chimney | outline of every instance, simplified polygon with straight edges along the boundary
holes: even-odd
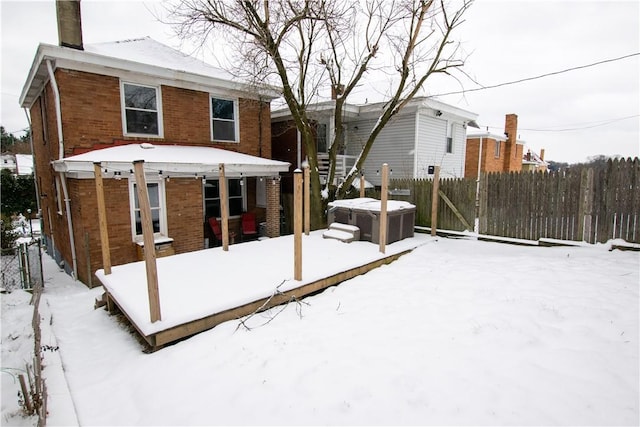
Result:
[[[542,161],[544,161],[544,159],[545,149],[541,149],[540,151],[540,155],[539,156]]]
[[[510,146],[512,142],[514,145],[516,141],[517,131],[517,120],[518,118],[516,114],[507,114],[505,121],[505,134],[507,137],[508,143]]]
[[[504,167],[503,172],[517,171],[521,170],[521,159],[517,159],[517,147],[516,143],[517,139],[517,114],[507,114],[505,120],[505,135],[507,139],[505,150]]]
[[[336,84],[338,85],[332,85],[331,88],[331,98],[332,100],[336,100],[338,95],[342,95],[344,92],[344,85],[340,84]]]
[[[56,6],[59,41],[59,45],[76,49],[83,50],[80,3],[80,0],[56,0]]]

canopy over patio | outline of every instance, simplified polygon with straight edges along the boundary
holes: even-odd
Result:
[[[225,177],[276,176],[281,172],[287,172],[290,166],[288,162],[277,161],[212,147],[167,145],[158,145],[147,143],[134,143],[95,150],[85,153],[53,161],[53,167],[56,172],[62,172],[70,178],[85,178],[89,179],[94,177],[94,164],[99,163],[104,171],[103,176],[107,177],[131,172],[133,168],[133,161],[144,160],[144,168],[146,172],[153,171],[170,177],[201,176],[217,178],[219,173],[219,164],[225,164]]]

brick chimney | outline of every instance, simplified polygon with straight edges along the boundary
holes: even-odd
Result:
[[[518,116],[515,114],[507,114],[505,120],[505,129],[504,133],[507,138],[505,150],[504,171],[517,171],[521,170],[521,159],[517,159],[517,130]]]
[[[332,100],[336,100],[337,98],[337,96],[342,95],[344,92],[344,85],[340,84],[338,85],[332,85],[331,88],[331,98]]]
[[[56,8],[58,29],[59,41],[60,46],[68,47],[80,50],[83,50],[80,3],[80,0],[56,0]]]
[[[540,156],[539,154],[540,159],[544,161],[545,149],[541,149],[540,152]]]

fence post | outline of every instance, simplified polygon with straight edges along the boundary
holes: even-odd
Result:
[[[586,241],[591,243],[591,227],[594,193],[593,188],[594,171],[590,168],[588,169],[583,169],[581,173],[581,177],[579,194],[578,219],[578,239],[581,241]]]
[[[431,224],[431,236],[436,236],[437,224],[437,216],[439,193],[438,195],[439,187],[439,182],[440,166],[435,166],[433,182],[432,195],[432,201]]]
[[[303,189],[302,176],[302,172],[299,168],[294,171],[294,280],[302,280],[302,234],[303,222],[302,213],[303,197],[302,193]]]

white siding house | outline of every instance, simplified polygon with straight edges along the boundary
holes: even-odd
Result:
[[[392,118],[378,135],[365,161],[363,169],[367,181],[377,186],[381,185],[379,172],[382,163],[387,163],[391,171],[391,178],[429,178],[430,166],[441,166],[441,177],[464,177],[467,126],[477,127],[476,120],[477,114],[425,97],[412,99],[397,115]],[[358,105],[349,105],[347,114],[345,114],[346,146],[337,160],[345,163],[347,167],[336,169],[347,173],[362,149],[379,116],[384,103]],[[308,112],[309,116],[328,129],[327,136],[329,141],[333,141],[332,114],[334,102],[324,102]],[[273,111],[272,121],[289,120],[288,109]],[[321,177],[324,171],[320,165]]]

